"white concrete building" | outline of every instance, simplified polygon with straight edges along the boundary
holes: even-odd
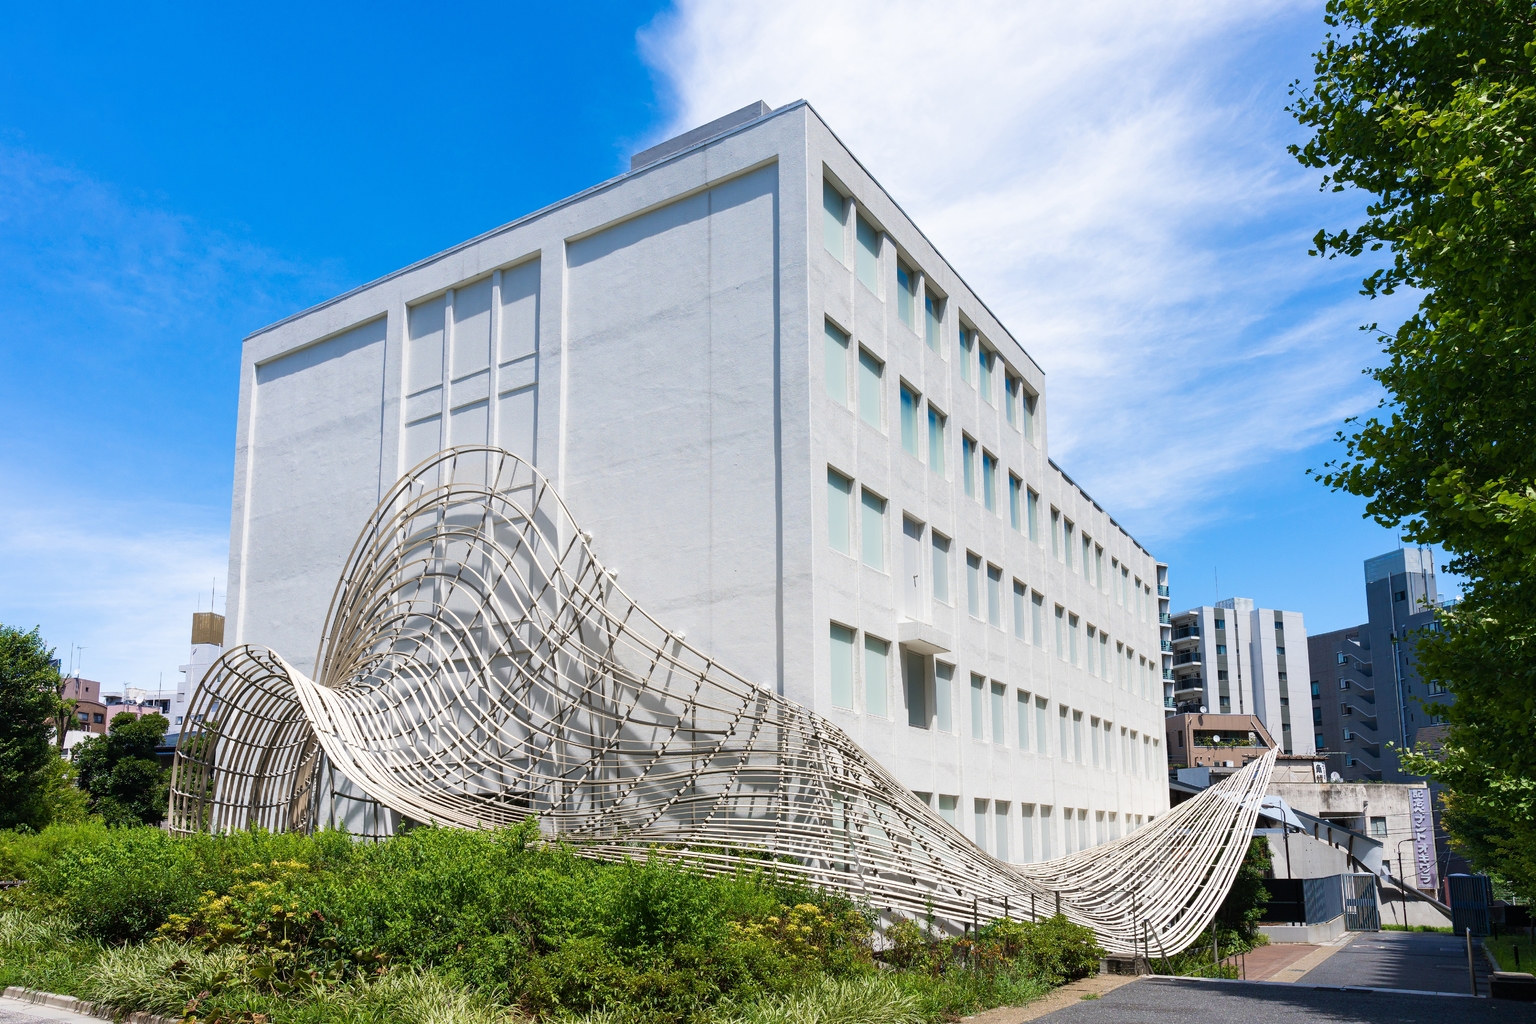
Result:
[[[229,589],[231,643],[264,643],[311,672],[328,603],[355,536],[378,499],[402,472],[443,446],[491,442],[531,459],[557,486],[604,561],[645,609],[728,666],[832,718],[940,813],[999,857],[1017,861],[1050,858],[1118,835],[1167,810],[1157,565],[1153,557],[1050,461],[1044,372],[806,102],[771,110],[757,104],[637,156],[632,171],[251,335],[243,346]]]
[[[1256,715],[1279,742],[1283,754],[1311,755],[1315,750],[1307,688],[1310,677],[1307,638],[1302,613],[1257,607],[1250,598],[1230,598],[1172,616],[1172,644],[1173,698],[1180,711]],[[1290,706],[1293,694],[1298,698],[1296,718]]]

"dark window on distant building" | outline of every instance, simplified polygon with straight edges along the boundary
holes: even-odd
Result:
[[[1407,591],[1405,590],[1394,592],[1394,601],[1405,601],[1407,597]]]

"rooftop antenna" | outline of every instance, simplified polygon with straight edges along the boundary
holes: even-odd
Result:
[[[1219,572],[1217,567],[1213,566],[1213,572],[1215,591],[1215,596],[1212,601],[1220,601],[1219,578]]]

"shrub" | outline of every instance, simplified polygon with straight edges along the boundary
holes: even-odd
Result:
[[[199,873],[189,847],[156,828],[112,829],[79,825],[66,831],[67,837],[51,859],[34,860],[26,866],[31,879],[28,896],[53,897],[85,934],[105,942],[119,943],[146,939],[172,913],[188,913],[196,904],[199,891]]]
[[[83,994],[89,998],[123,1010],[181,1016],[188,1006],[202,994],[216,993],[241,980],[242,959],[237,949],[209,951],[185,943],[157,942],[108,948],[102,952],[88,971]]]

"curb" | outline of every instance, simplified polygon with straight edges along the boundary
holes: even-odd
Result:
[[[10,986],[3,991],[4,997],[127,1024],[179,1024],[181,1017],[171,1017],[140,1011],[125,1013],[118,1008],[69,996],[29,989],[18,986]]]

